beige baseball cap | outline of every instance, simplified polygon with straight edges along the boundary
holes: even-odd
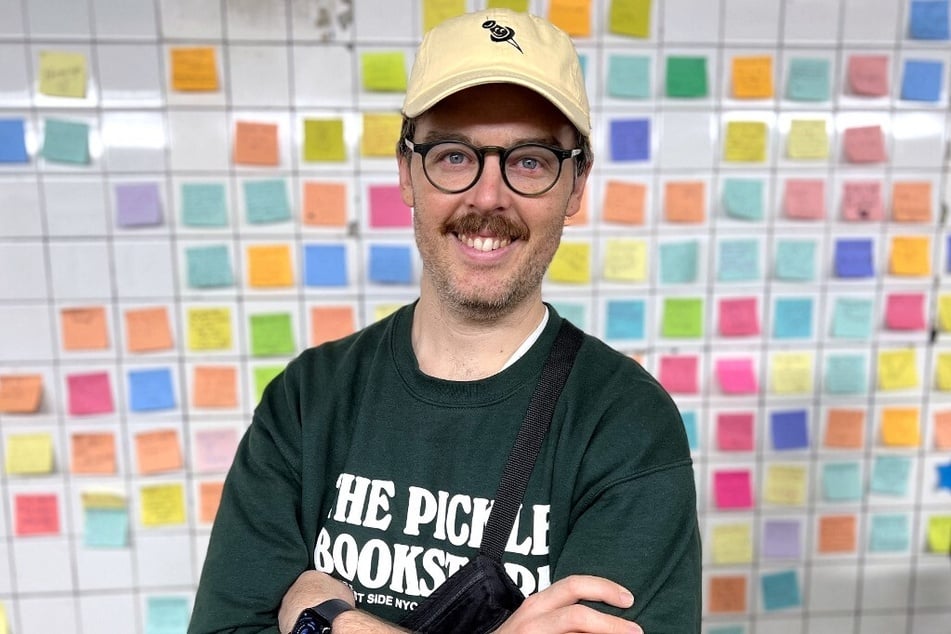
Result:
[[[591,130],[589,106],[582,72],[577,53],[569,36],[546,20],[530,14],[503,9],[494,9],[470,13],[446,20],[426,33],[418,50],[409,79],[402,111],[405,116],[412,118],[421,114],[443,99],[466,88],[489,83],[510,83],[524,86],[544,96],[563,113],[582,135],[589,136]]]

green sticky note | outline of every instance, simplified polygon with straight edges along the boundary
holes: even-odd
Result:
[[[53,162],[77,164],[86,164],[90,163],[89,148],[89,126],[81,122],[75,122],[52,119],[46,119],[44,126],[44,140],[42,155],[44,159]]]
[[[342,119],[305,119],[304,124],[304,132],[303,157],[305,161],[317,162],[322,161],[346,161],[346,151],[344,139],[344,125]]]
[[[666,75],[666,96],[676,98],[695,98],[707,96],[708,92],[706,57],[686,57],[672,56],[667,58]]]
[[[664,300],[662,326],[662,333],[664,337],[679,338],[698,338],[702,336],[703,313],[703,301],[699,298],[668,298]]]
[[[647,99],[650,95],[650,58],[643,56],[613,55],[609,58],[608,67],[607,88],[609,96],[618,98],[637,99]]]
[[[269,179],[256,181],[247,181],[243,183],[247,219],[249,223],[256,224],[274,223],[289,220],[291,216],[290,204],[288,198],[286,185],[283,179]]]
[[[253,370],[253,376],[255,392],[255,403],[259,402],[268,384],[284,370],[284,366],[256,366]]]
[[[225,186],[220,183],[184,183],[181,190],[182,222],[185,226],[209,228],[218,227],[226,227],[228,223],[228,214],[225,190]]]
[[[487,9],[502,8],[507,8],[519,12],[528,12],[528,0],[488,0],[487,5]]]
[[[755,221],[762,220],[764,215],[764,185],[762,180],[752,179],[741,179],[729,178],[724,181],[723,198],[723,204],[725,213],[728,217],[740,220]]]
[[[234,282],[228,245],[210,245],[204,246],[187,247],[185,251],[188,284],[189,288],[219,288],[232,286]]]
[[[147,598],[146,634],[184,634],[188,626],[189,614],[189,608],[187,599],[183,597],[171,596],[151,596]]]
[[[608,28],[611,33],[636,37],[645,38],[649,36],[650,24],[651,0],[613,0],[610,5]]]
[[[830,93],[830,78],[829,61],[825,59],[793,58],[790,63],[787,90],[787,96],[790,100],[799,101],[828,101]]]
[[[365,52],[361,54],[361,64],[363,88],[368,91],[383,92],[402,92],[406,90],[407,84],[406,66],[404,53],[400,51],[394,52]]]
[[[287,313],[251,315],[250,320],[250,327],[251,349],[252,355],[256,357],[265,356],[285,355],[292,354],[295,349],[291,316]]]

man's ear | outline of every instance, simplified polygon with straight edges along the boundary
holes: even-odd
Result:
[[[399,185],[402,199],[405,204],[410,207],[414,207],[414,199],[412,181],[411,162],[414,154],[397,151],[397,157],[399,176]]]
[[[574,176],[573,181],[572,190],[570,194],[565,214],[567,219],[578,213],[581,209],[585,189],[591,170],[590,163],[583,172]],[[575,166],[572,166],[573,171]]]

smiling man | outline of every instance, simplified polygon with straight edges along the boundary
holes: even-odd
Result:
[[[190,628],[190,633],[398,632],[405,617],[478,556],[500,477],[549,354],[560,338],[563,319],[542,299],[542,280],[559,244],[565,220],[579,210],[592,161],[590,117],[582,73],[570,38],[547,22],[527,14],[492,9],[452,19],[429,31],[420,47],[409,82],[397,157],[402,198],[414,211],[414,228],[423,268],[418,300],[350,337],[303,352],[267,387],[229,473],[211,538]],[[578,350],[500,557],[520,603],[479,631],[551,633],[698,632],[700,625],[700,555],[692,465],[682,422],[670,397],[637,363],[580,332]]]

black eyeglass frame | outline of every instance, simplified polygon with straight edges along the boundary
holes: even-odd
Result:
[[[455,194],[462,193],[470,189],[480,180],[485,164],[485,154],[490,153],[495,153],[499,155],[500,167],[502,178],[508,188],[514,192],[524,197],[534,198],[543,195],[552,189],[560,179],[564,160],[581,156],[582,148],[567,149],[540,143],[524,143],[506,148],[501,146],[475,146],[467,142],[447,139],[426,143],[416,143],[408,138],[404,138],[403,143],[410,152],[420,154],[424,173],[431,184],[440,191],[447,194]],[[538,192],[530,193],[525,193],[515,188],[509,181],[505,167],[505,160],[511,152],[526,147],[537,147],[546,149],[555,154],[558,159],[558,171],[552,182],[544,189]],[[478,159],[478,169],[471,183],[460,189],[448,189],[434,182],[428,173],[426,165],[426,155],[433,147],[449,143],[461,145],[473,150]]]

